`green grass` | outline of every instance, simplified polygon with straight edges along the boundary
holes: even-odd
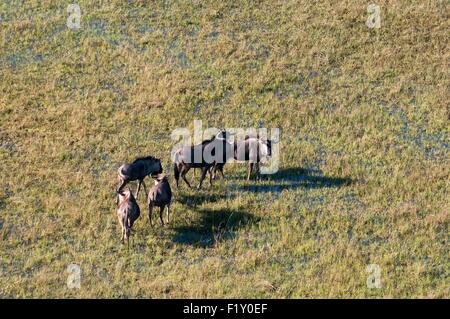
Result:
[[[66,28],[67,3],[44,0],[19,1],[3,0],[0,5],[0,207],[0,297],[258,297],[281,298],[340,297],[428,297],[449,298],[449,86],[449,3],[445,1],[376,1],[381,7],[381,29],[367,28],[367,1],[130,1],[118,0],[98,1],[78,0],[83,15],[80,31]],[[171,225],[150,229],[146,213],[138,221],[130,250],[121,245],[114,198],[117,166],[141,154],[161,157],[166,172],[170,174],[171,131],[179,126],[192,128],[194,118],[211,127],[281,127],[280,172],[257,183],[245,181],[245,165],[225,166],[226,181],[198,191],[175,190]],[[80,264],[82,273],[81,289],[68,289],[66,268],[72,263]],[[368,264],[380,265],[382,288],[370,290],[366,285]],[[138,200],[145,213],[145,201],[142,194]]]

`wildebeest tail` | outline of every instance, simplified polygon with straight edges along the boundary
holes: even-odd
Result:
[[[180,154],[181,150],[178,150],[174,155],[174,176],[177,182],[180,176],[180,172],[179,165],[181,163]]]

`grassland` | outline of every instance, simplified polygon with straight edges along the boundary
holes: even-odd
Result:
[[[381,29],[367,28],[367,1],[171,1],[77,0],[82,12],[81,28],[73,31],[66,26],[68,1],[33,0],[27,1],[2,0],[0,4],[0,205],[0,297],[152,297],[260,297],[279,298],[344,297],[450,297],[449,262],[449,43],[450,16],[449,1],[375,1],[381,8]],[[139,155],[150,154],[162,158],[166,172],[170,174],[171,131],[178,127],[192,127],[194,118],[214,127],[281,127],[280,172],[256,183],[245,181],[245,165],[225,166],[226,180],[199,192],[183,187],[175,192],[172,223],[166,228],[150,228],[145,213],[138,222],[130,250],[121,245],[114,200],[117,167]],[[67,288],[67,268],[72,262],[81,266],[81,289]],[[368,264],[380,265],[382,288],[370,289],[366,286]],[[146,209],[143,195],[138,199],[142,209]]]

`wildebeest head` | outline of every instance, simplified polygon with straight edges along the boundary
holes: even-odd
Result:
[[[118,194],[119,201],[119,205],[133,196],[133,195],[130,189],[128,187],[127,189],[119,191]]]
[[[155,185],[157,185],[163,181],[167,180],[167,178],[165,174],[160,173],[158,174],[152,174],[151,176],[154,181]]]

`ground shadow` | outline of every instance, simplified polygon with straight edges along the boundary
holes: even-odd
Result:
[[[214,210],[202,209],[198,210],[200,218],[196,224],[188,226],[182,226],[174,228],[175,232],[173,239],[174,242],[204,248],[213,246],[215,243],[233,238],[235,231],[249,223],[257,222],[259,219],[251,214],[237,210],[224,209]]]
[[[184,205],[192,208],[205,203],[213,203],[222,200],[226,198],[226,194],[221,194],[215,193],[211,190],[207,189],[204,189],[192,194],[183,192],[180,192],[176,197],[176,201]]]
[[[269,175],[261,175],[263,181],[276,182],[269,184],[252,184],[240,186],[238,189],[242,191],[259,192],[280,192],[286,189],[293,189],[302,187],[308,189],[338,187],[349,185],[354,181],[350,178],[346,177],[334,177],[321,175],[321,171],[317,170],[301,168],[280,169],[277,173]]]

